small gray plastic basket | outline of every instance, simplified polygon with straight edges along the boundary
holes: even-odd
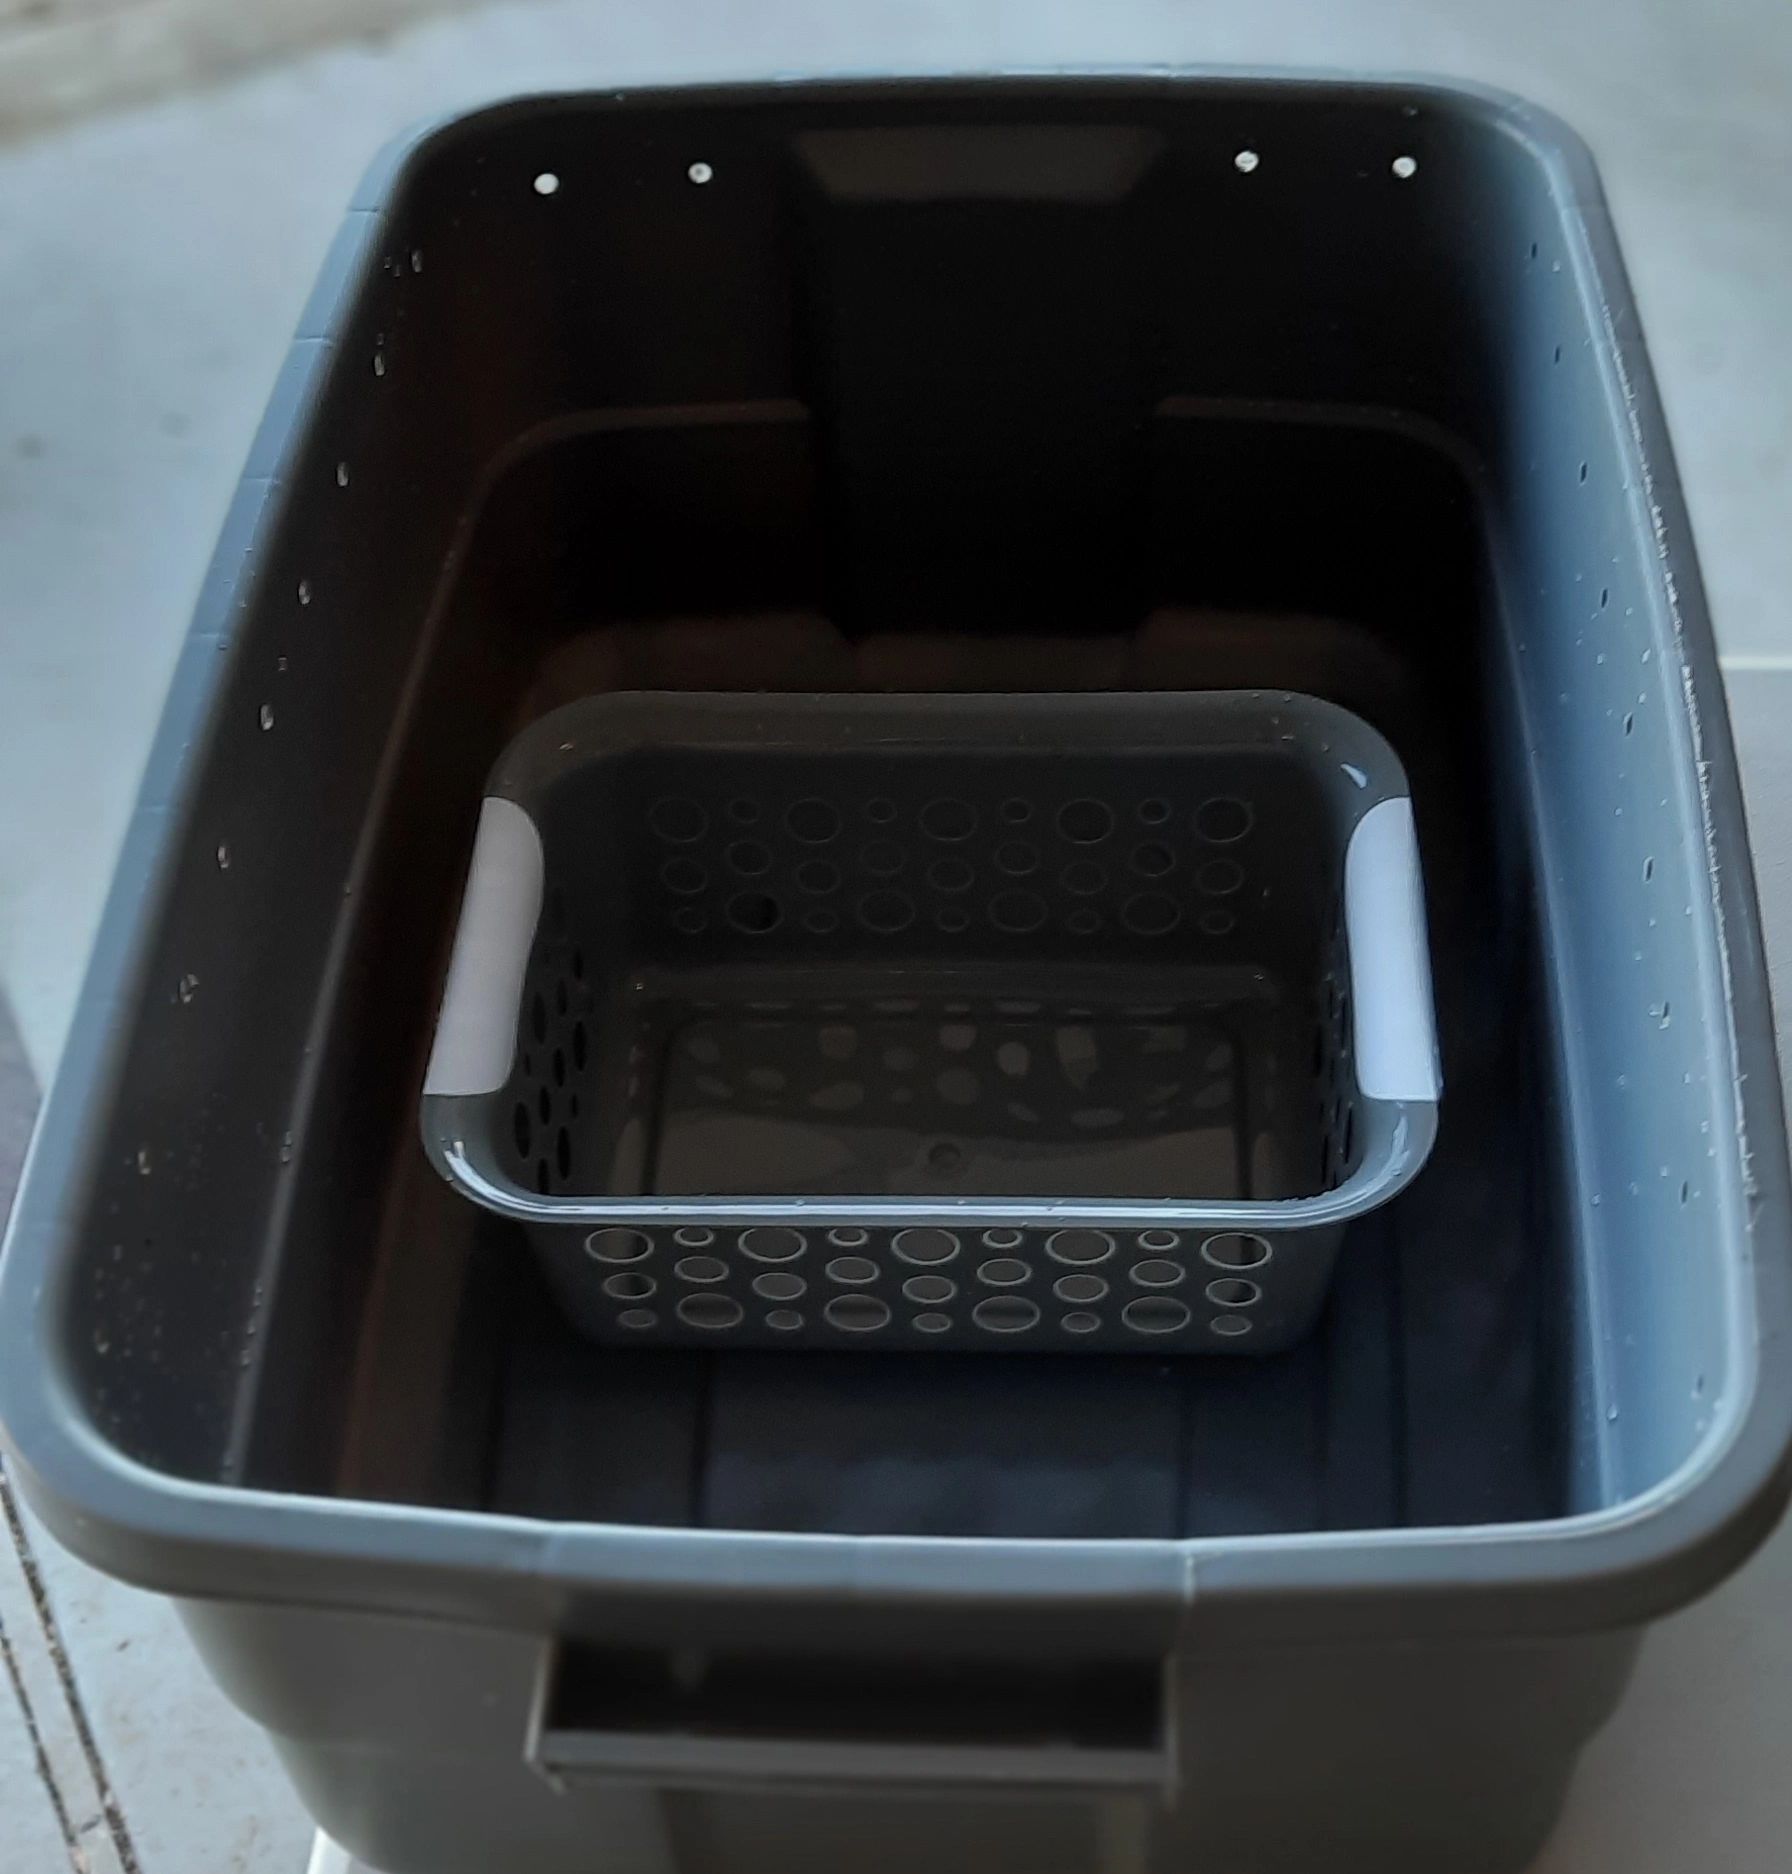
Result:
[[[485,798],[423,1101],[423,1137],[438,1168],[466,1196],[527,1224],[563,1306],[592,1338],[637,1343],[1273,1351],[1305,1331],[1320,1304],[1345,1224],[1403,1188],[1431,1148],[1439,1085],[1417,848],[1402,767],[1379,735],[1338,707],[1285,692],[1165,695],[862,698],[618,693],[573,704],[530,726],[501,759]]]

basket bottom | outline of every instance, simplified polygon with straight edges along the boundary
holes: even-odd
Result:
[[[624,1054],[606,1078],[631,1089],[626,1123],[579,1142],[572,1180],[603,1194],[1222,1199],[1270,1199],[1311,1194],[1318,1186],[1321,1147],[1310,1010],[1261,970],[1198,969],[1151,981],[1124,970],[1065,984],[1062,968],[1031,984],[1010,967],[985,979],[927,980],[912,969],[853,974],[727,971],[707,978],[637,981],[628,1019],[611,1030]]]

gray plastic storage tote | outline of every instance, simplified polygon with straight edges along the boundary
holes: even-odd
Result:
[[[1633,307],[1590,163],[1566,130],[1516,102],[1441,86],[1153,74],[599,94],[504,104],[411,139],[365,184],[300,328],[203,593],[0,1270],[0,1402],[14,1475],[56,1534],[97,1565],[172,1596],[219,1683],[266,1731],[321,1824],[389,1874],[1097,1874],[1517,1874],[1549,1831],[1580,1748],[1614,1707],[1646,1623],[1710,1588],[1757,1544],[1785,1502],[1792,1403],[1785,1141],[1743,822],[1709,623]],[[489,776],[518,737],[569,704],[612,719],[822,709],[934,719],[1191,717],[1214,692],[1307,696],[1368,726],[1405,774],[1422,873],[1442,1095],[1431,1152],[1402,1188],[1351,1217],[1309,1331],[1269,1354],[1012,1349],[979,1328],[925,1356],[830,1344],[593,1341],[546,1282],[515,1192],[562,1204],[554,1051],[495,1208],[448,1185],[425,1156],[417,1120]],[[694,842],[647,801],[629,861],[672,868],[708,921],[690,942],[834,944],[764,820],[724,837],[726,785]],[[743,1037],[728,984],[711,1039],[741,1080],[792,1073],[788,1032]],[[1068,748],[1022,791],[978,786],[976,803],[1103,801]],[[951,856],[919,819],[960,786],[914,787],[902,881]],[[991,928],[987,956],[1030,982],[1046,934]],[[715,1247],[656,1246],[654,1305],[704,1291],[665,1264]],[[520,1038],[510,989],[490,1000],[493,1074]],[[446,1098],[505,1150],[490,1090]],[[939,1275],[992,1298],[982,1242]],[[789,1132],[776,1129],[765,1175],[795,1187]],[[790,798],[864,808],[848,779]]]

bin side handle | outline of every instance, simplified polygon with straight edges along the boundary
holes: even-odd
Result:
[[[1349,961],[1356,1074],[1361,1092],[1370,1099],[1406,1102],[1435,1102],[1441,1093],[1430,964],[1418,848],[1410,798],[1399,796],[1381,801],[1364,815],[1352,832],[1345,859],[1345,916]]]
[[[457,1096],[490,1093],[505,1084],[513,1061],[524,980],[542,902],[544,861],[540,836],[531,817],[511,800],[488,795],[483,801],[460,916],[423,1092],[427,1095]]]
[[[1095,1663],[988,1658],[917,1662],[912,1656],[819,1657],[596,1648],[570,1643],[548,1644],[524,1752],[529,1764],[553,1783],[623,1781],[685,1787],[825,1790],[856,1785],[989,1791],[1052,1789],[1165,1794],[1173,1785],[1176,1758],[1168,1666],[1161,1660]]]

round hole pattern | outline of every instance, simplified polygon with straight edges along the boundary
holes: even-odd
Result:
[[[657,1285],[653,1278],[641,1272],[625,1271],[604,1278],[601,1286],[604,1294],[614,1299],[626,1301],[642,1301],[656,1294]]]
[[[914,1317],[912,1325],[917,1331],[932,1335],[946,1332],[952,1327],[951,1315],[939,1312],[925,1312]]]
[[[1270,1260],[1272,1252],[1270,1243],[1260,1235],[1242,1232],[1223,1232],[1209,1237],[1202,1243],[1200,1253],[1205,1260],[1214,1266],[1230,1270],[1249,1269],[1262,1266]]]
[[[800,1330],[804,1325],[804,1318],[802,1314],[792,1309],[780,1307],[769,1310],[764,1318],[766,1326],[776,1331],[789,1332]]]
[[[629,1228],[612,1226],[594,1231],[585,1239],[586,1253],[598,1261],[615,1264],[635,1263],[649,1256],[653,1247],[651,1239],[643,1232]]]
[[[650,1309],[638,1307],[621,1310],[617,1317],[618,1325],[625,1329],[633,1331],[642,1331],[654,1328],[658,1325],[658,1314]]]
[[[921,1305],[934,1306],[953,1300],[957,1293],[957,1284],[948,1278],[935,1275],[920,1275],[905,1279],[901,1290],[907,1299]]]
[[[1009,1287],[1023,1284],[1030,1279],[1031,1271],[1028,1264],[1017,1258],[993,1258],[982,1263],[977,1270],[977,1279],[988,1286]]]
[[[1053,1284],[1053,1292],[1058,1299],[1068,1304],[1082,1305],[1100,1301],[1108,1294],[1109,1286],[1106,1280],[1093,1274],[1076,1274],[1060,1278]]]
[[[1226,1277],[1208,1283],[1205,1290],[1206,1298],[1217,1306],[1229,1308],[1249,1307],[1261,1299],[1263,1291],[1255,1282],[1243,1278]]]
[[[858,1333],[873,1332],[887,1325],[891,1317],[889,1306],[876,1297],[865,1293],[835,1297],[826,1304],[823,1315],[829,1324],[840,1330]]]
[[[1169,1296],[1153,1295],[1132,1301],[1123,1309],[1122,1318],[1126,1326],[1137,1333],[1156,1335],[1176,1332],[1187,1327],[1192,1318],[1189,1308],[1179,1300]]]
[[[798,1230],[784,1226],[755,1226],[743,1231],[739,1239],[739,1251],[749,1259],[762,1263],[784,1263],[802,1256],[806,1248],[806,1240]]]
[[[869,1258],[860,1256],[841,1256],[830,1260],[826,1266],[826,1274],[831,1281],[844,1285],[862,1285],[876,1281],[879,1272],[877,1264]]]
[[[856,1226],[843,1226],[830,1229],[827,1234],[828,1243],[836,1248],[849,1249],[864,1248],[869,1242],[869,1231]]]
[[[1086,1228],[1073,1228],[1056,1232],[1047,1240],[1046,1254],[1061,1264],[1080,1265],[1099,1264],[1115,1254],[1115,1239],[1105,1231]]]
[[[912,1265],[927,1266],[948,1263],[960,1253],[959,1239],[951,1232],[933,1227],[916,1227],[898,1231],[892,1242],[892,1249],[897,1258]]]
[[[755,1294],[768,1301],[787,1302],[800,1298],[806,1292],[807,1284],[803,1278],[793,1273],[782,1271],[773,1271],[754,1277],[751,1286]]]
[[[922,830],[929,838],[945,842],[956,842],[970,838],[976,831],[979,817],[975,808],[970,803],[957,799],[943,798],[928,802],[921,810],[919,818]]]
[[[1036,1326],[1040,1318],[1040,1311],[1036,1304],[1023,1297],[1015,1295],[997,1295],[979,1302],[972,1311],[972,1318],[977,1326],[987,1332],[1005,1334],[1025,1332]]]
[[[713,1284],[724,1280],[728,1273],[727,1265],[721,1259],[711,1256],[694,1255],[680,1259],[674,1266],[674,1274],[683,1282],[694,1284]]]
[[[1248,1334],[1251,1330],[1252,1324],[1246,1317],[1236,1314],[1217,1316],[1210,1324],[1212,1332],[1227,1338],[1235,1338]]]
[[[1179,1264],[1163,1259],[1150,1259],[1135,1264],[1129,1272],[1131,1280],[1138,1286],[1153,1288],[1166,1288],[1175,1286],[1184,1280],[1185,1271]]]
[[[1083,1311],[1072,1311],[1062,1316],[1059,1323],[1061,1330],[1074,1335],[1088,1334],[1097,1331],[1101,1325],[1100,1317],[1094,1313]]]
[[[739,1302],[724,1294],[709,1291],[680,1298],[676,1308],[677,1317],[688,1326],[708,1331],[719,1331],[736,1327],[744,1318],[744,1310]]]
[[[993,1227],[982,1232],[981,1241],[984,1247],[993,1250],[1010,1250],[1020,1247],[1024,1239],[1023,1231],[1007,1227]]]
[[[677,1229],[674,1233],[673,1241],[679,1248],[694,1249],[708,1248],[715,1242],[715,1233],[713,1229],[700,1226],[687,1226]]]
[[[1254,814],[1248,803],[1235,797],[1219,796],[1203,801],[1194,814],[1194,830],[1201,839],[1213,844],[1233,844],[1245,838],[1254,824]]]

